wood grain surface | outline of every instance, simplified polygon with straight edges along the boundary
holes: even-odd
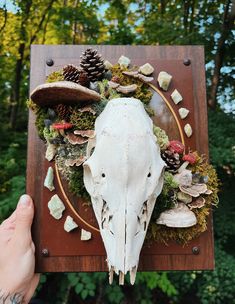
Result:
[[[36,211],[33,227],[33,236],[36,246],[36,272],[92,271],[107,271],[105,252],[92,209],[88,207],[83,208],[84,201],[71,195],[68,191],[66,183],[62,180],[62,190],[58,182],[58,178],[55,179],[56,192],[52,193],[42,185],[49,165],[55,165],[45,160],[45,144],[39,139],[34,125],[35,119],[34,115],[30,110],[29,115],[28,140],[27,185],[27,193],[33,197]],[[173,80],[167,93],[160,90],[156,81],[152,84],[156,87],[153,103],[156,107],[156,114],[153,121],[166,130],[170,138],[182,139],[176,120],[178,121],[182,130],[186,123],[190,123],[193,128],[193,135],[190,139],[183,135],[186,146],[208,156],[208,142],[207,119],[204,60],[204,51],[202,46],[94,46],[105,58],[114,64],[122,54],[129,57],[133,64],[141,65],[147,62],[151,63],[155,69],[155,80],[160,71],[164,70],[172,74]],[[208,221],[208,230],[184,247],[174,242],[170,242],[167,246],[162,244],[145,244],[141,253],[139,271],[168,270],[214,269],[214,254],[212,220],[211,215]],[[79,65],[79,55],[90,46],[56,46],[32,45],[31,53],[30,93],[38,85],[44,83],[47,75],[69,63]],[[56,221],[49,215],[47,203],[51,196],[56,193],[65,201],[66,208],[62,220]],[[87,242],[80,241],[80,229],[67,234],[62,227],[67,215],[71,215],[81,227],[92,232],[92,240]],[[175,87],[185,99],[177,106],[173,103],[170,96]],[[178,113],[180,107],[190,108],[190,114],[185,120],[181,120]],[[49,67],[46,63],[48,59],[53,59],[53,65]],[[193,247],[199,248],[199,254],[192,253]],[[187,59],[191,60],[191,64],[187,66],[183,61]],[[67,198],[74,210],[69,206],[63,193],[64,191]],[[170,108],[165,104],[164,98],[170,103]],[[43,251],[49,253],[43,255]]]

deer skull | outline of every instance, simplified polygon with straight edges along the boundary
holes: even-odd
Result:
[[[110,283],[112,283],[113,277],[113,272],[119,274],[119,283],[124,284],[124,276],[129,270],[131,284],[134,284],[140,253],[145,237],[147,229],[157,196],[160,194],[163,184],[163,177],[164,163],[160,155],[160,148],[156,143],[156,139],[152,131],[153,127],[151,120],[145,111],[143,105],[139,100],[132,98],[118,98],[110,101],[96,121],[95,126],[95,138],[88,145],[88,159],[84,164],[84,180],[85,186],[91,197],[93,207],[104,243],[107,255],[107,259],[110,275]],[[95,148],[92,154],[90,155],[91,148]]]

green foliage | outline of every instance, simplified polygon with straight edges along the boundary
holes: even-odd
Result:
[[[235,130],[235,117],[230,114],[226,114],[220,110],[216,111],[209,111],[209,140],[211,159],[213,165],[219,169],[224,168],[230,170],[234,173],[235,167],[235,148],[234,144],[235,142],[234,138]]]
[[[0,107],[1,118],[0,127],[1,134],[0,149],[0,221],[7,217],[16,206],[19,196],[24,192],[25,180],[27,114],[24,101],[28,97],[30,44],[136,44],[171,45],[200,44],[205,46],[205,54],[207,73],[207,84],[209,89],[213,73],[215,56],[222,27],[224,8],[227,2],[223,0],[207,1],[184,1],[174,0],[157,2],[152,0],[133,2],[129,0],[117,1],[92,1],[56,1],[46,0],[20,1],[16,0],[17,12],[7,10],[7,18],[5,24],[4,11],[0,8],[0,64],[1,70],[0,93],[1,98]],[[213,164],[217,169],[222,183],[219,208],[214,211],[214,223],[216,242],[221,246],[216,248],[216,270],[212,272],[137,273],[136,285],[132,287],[119,287],[116,280],[112,286],[107,285],[107,274],[102,273],[82,274],[71,274],[75,279],[66,274],[47,274],[42,277],[37,296],[47,303],[77,303],[82,302],[95,303],[99,297],[101,303],[138,303],[145,304],[158,302],[162,304],[169,303],[180,304],[184,303],[221,304],[234,302],[235,247],[234,242],[235,231],[234,178],[235,161],[234,152],[234,117],[217,109],[209,112],[209,127],[210,157]],[[234,78],[232,66],[234,55],[234,34],[231,30],[225,42],[223,52],[223,61],[217,99],[223,109],[233,109],[234,95],[233,84]],[[46,112],[40,114],[37,124],[41,135],[43,131]],[[9,129],[14,106],[17,105],[17,115],[14,121],[15,132]],[[143,94],[138,97],[148,103],[150,96],[146,95],[147,86],[144,86]],[[105,105],[105,100],[97,105],[98,114]],[[160,301],[163,294],[165,301]],[[84,291],[82,296],[81,284]]]
[[[71,173],[69,179],[69,189],[71,192],[79,197],[86,199],[90,201],[90,197],[84,185],[83,178],[83,168],[84,167],[80,166],[79,167],[71,169]]]

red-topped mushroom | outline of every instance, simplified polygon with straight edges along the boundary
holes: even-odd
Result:
[[[52,128],[59,131],[59,133],[63,136],[65,136],[65,134],[64,130],[69,129],[70,129],[74,126],[70,123],[66,122],[62,121],[63,122],[54,123],[52,124]]]
[[[185,154],[182,159],[183,159],[184,162],[178,170],[179,173],[183,171],[188,165],[189,164],[194,164],[196,161],[196,155],[193,153],[188,153],[190,154]]]
[[[169,144],[168,149],[175,153],[181,154],[183,153],[185,148],[183,144],[179,141],[177,140],[173,140],[169,142]]]
[[[196,157],[194,153],[191,153],[187,154],[183,156],[183,160],[189,162],[187,163],[194,164],[196,161]]]

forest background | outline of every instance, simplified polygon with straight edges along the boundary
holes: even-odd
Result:
[[[82,273],[46,274],[41,276],[41,282],[36,295],[44,303],[139,303],[143,304],[154,303],[179,303],[206,304],[235,303],[235,192],[235,122],[235,98],[234,87],[235,69],[234,65],[235,35],[234,23],[235,13],[235,3],[231,0],[181,0],[142,1],[64,0],[22,0],[6,1],[0,0],[0,139],[0,222],[10,214],[15,207],[19,196],[25,192],[25,182],[28,111],[26,107],[29,86],[30,44],[75,44],[188,45],[204,45],[205,47],[210,154],[211,163],[215,166],[221,182],[220,203],[214,214],[216,267],[215,271],[165,272],[139,273],[134,288],[127,285],[121,287],[116,284],[109,287],[106,273]]]

